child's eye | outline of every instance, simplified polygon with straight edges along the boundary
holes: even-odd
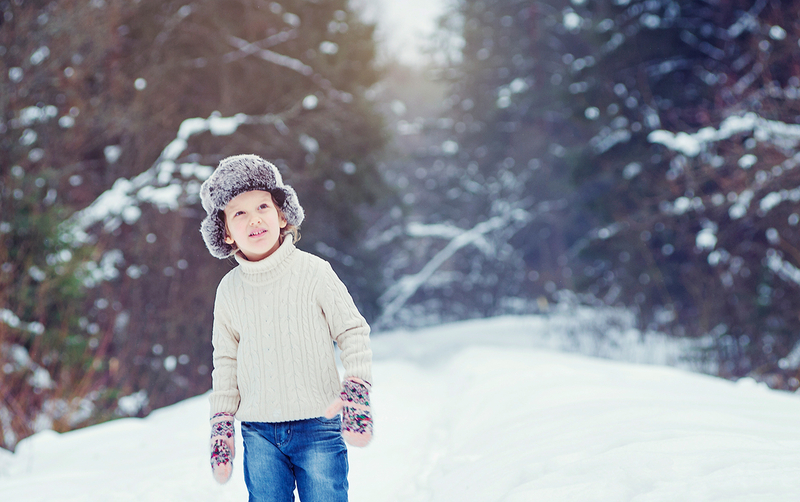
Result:
[[[239,211],[235,212],[234,216],[238,216],[244,214],[244,211]]]
[[[265,209],[269,207],[267,203],[264,203],[259,206],[259,209]]]

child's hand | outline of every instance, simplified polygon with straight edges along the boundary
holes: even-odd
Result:
[[[234,418],[232,414],[228,413],[216,413],[211,420],[211,466],[214,477],[219,483],[223,483],[227,482],[231,475],[234,456],[234,439],[235,433]]]
[[[333,402],[325,412],[326,418],[332,418],[341,411],[342,415],[342,433],[345,440],[351,445],[361,447],[365,446],[370,442],[373,432],[373,425],[369,397],[369,387],[367,383],[357,378],[349,378],[344,381],[340,397]]]

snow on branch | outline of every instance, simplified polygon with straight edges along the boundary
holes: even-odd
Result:
[[[37,335],[41,335],[45,330],[44,325],[38,322],[26,322],[22,321],[11,311],[0,307],[0,322],[10,327],[24,330]]]
[[[233,36],[229,36],[229,42],[238,49],[228,53],[223,56],[223,61],[227,63],[241,59],[247,56],[289,40],[297,38],[298,34],[298,30],[294,29],[290,29],[270,36],[263,40],[256,42],[250,43],[242,39]]]
[[[800,285],[800,270],[792,264],[782,259],[779,253],[773,249],[769,249],[766,254],[766,260],[767,266],[781,278],[789,282]]]
[[[727,117],[720,125],[718,129],[711,127],[705,127],[692,134],[684,132],[673,133],[665,130],[658,130],[651,132],[648,136],[648,141],[662,145],[671,150],[685,155],[689,157],[696,157],[710,144],[725,140],[737,134],[748,132],[752,132],[757,139],[763,141],[769,141],[783,147],[787,146],[787,141],[792,147],[800,141],[800,125],[786,123],[779,121],[764,119],[754,112],[748,112],[743,115]]]
[[[296,59],[259,47],[258,43],[251,43],[232,35],[228,37],[229,43],[238,49],[242,57],[245,55],[254,55],[264,60],[290,69],[305,76],[311,76],[316,72],[309,66]],[[236,59],[236,53],[226,55],[226,61]]]
[[[760,174],[756,176],[754,182],[739,193],[735,201],[729,209],[729,214],[732,219],[742,218],[747,213],[757,191],[776,176],[793,169],[800,164],[800,152],[794,152],[800,140],[800,125],[765,119],[752,111],[743,115],[727,117],[717,129],[708,126],[692,134],[681,132],[676,134],[662,130],[652,131],[647,139],[652,143],[662,144],[669,149],[687,157],[697,157],[702,152],[707,150],[709,145],[726,140],[738,134],[752,134],[756,141],[770,143],[782,151],[787,158],[772,169],[770,175]],[[771,191],[758,202],[759,215],[764,216],[773,208],[782,202],[788,200],[795,201],[800,200],[800,187],[790,190]],[[689,199],[681,197],[672,202],[662,203],[662,210],[676,214],[682,214],[689,210],[703,210],[703,203],[699,198]],[[749,153],[739,158],[738,165],[743,169],[750,169],[758,160],[755,155]]]
[[[16,344],[9,345],[3,344],[0,348],[0,354],[5,359],[10,359],[17,368],[27,368],[31,373],[27,380],[30,385],[37,389],[48,389],[54,387],[54,383],[49,372],[44,368],[33,362],[27,350],[23,346]],[[45,330],[44,325],[36,321],[30,322],[21,321],[13,312],[7,309],[0,308],[0,323],[4,324],[12,328],[24,330],[36,335],[42,335]]]
[[[193,136],[207,132],[217,136],[226,136],[234,134],[239,126],[246,124],[271,124],[284,134],[289,131],[283,122],[286,115],[290,114],[296,107],[284,114],[253,116],[240,113],[232,117],[221,117],[217,112],[206,118],[189,118],[182,122],[176,136],[162,151],[155,163],[146,171],[130,179],[120,178],[115,181],[112,187],[104,192],[87,207],[71,216],[64,224],[65,235],[72,235],[77,242],[85,242],[88,237],[86,233],[91,226],[99,222],[103,222],[105,231],[110,233],[123,223],[134,224],[141,215],[140,203],[148,202],[172,210],[179,208],[179,197],[187,192],[187,185],[181,180],[194,177],[201,181],[206,179],[213,171],[213,167],[194,162],[188,163],[176,163],[177,159],[188,149],[188,140]],[[176,173],[180,174],[181,179],[176,178]]]
[[[404,231],[402,225],[396,225],[382,232],[379,235],[367,238],[364,243],[365,248],[369,250],[374,250],[381,246],[386,244],[403,235]]]
[[[437,224],[427,225],[414,222],[406,226],[406,234],[410,237],[436,237],[454,240],[458,238],[464,234],[464,230],[451,224]],[[485,239],[484,235],[479,235],[471,243],[477,247],[485,254],[490,254],[493,248],[489,242]]]
[[[460,229],[451,225],[425,225],[416,223],[408,225],[406,231],[410,236],[440,237],[451,241],[441,250],[417,273],[403,277],[388,289],[379,299],[379,303],[385,305],[381,318],[385,320],[391,319],[420,288],[432,277],[436,270],[461,249],[471,244],[482,247],[485,253],[489,245],[485,238],[487,234],[504,228],[513,223],[523,223],[531,219],[531,214],[525,210],[517,209],[489,219],[468,230]]]
[[[193,9],[192,5],[183,5],[171,16],[164,23],[162,31],[156,37],[154,42],[158,45],[162,45],[166,43],[172,31],[185,19],[192,13]]]
[[[758,32],[760,25],[758,17],[761,12],[767,5],[767,0],[757,0],[753,5],[749,11],[745,12],[738,18],[736,22],[729,27],[727,31],[727,35],[734,39],[746,31]]]
[[[756,62],[748,73],[741,77],[732,88],[734,94],[739,95],[743,94],[756,80],[760,74],[764,71],[765,67],[761,62]]]
[[[14,370],[25,368],[31,372],[30,376],[26,380],[28,384],[36,389],[50,389],[55,387],[55,383],[50,374],[47,370],[33,361],[27,349],[18,344],[0,346],[0,354],[5,359],[10,359],[13,363]]]
[[[227,36],[228,43],[238,50],[229,53],[224,56],[224,62],[230,62],[251,55],[255,56],[263,60],[289,69],[311,79],[317,85],[327,92],[329,97],[349,104],[353,99],[352,94],[334,88],[329,80],[308,65],[299,60],[270,50],[264,47],[275,45],[280,42],[298,37],[296,30],[290,30],[258,42],[251,42],[231,35]]]

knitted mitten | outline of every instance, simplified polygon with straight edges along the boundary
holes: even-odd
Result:
[[[342,433],[345,440],[351,445],[361,447],[366,446],[372,438],[373,428],[369,398],[369,384],[360,379],[354,378],[348,378],[343,383],[343,388],[339,396],[329,407],[324,414],[328,418],[332,418],[341,411],[342,415]]]
[[[217,413],[211,419],[211,465],[214,478],[220,483],[226,483],[230,477],[233,465],[234,453],[234,440],[235,432],[233,415],[229,413]]]

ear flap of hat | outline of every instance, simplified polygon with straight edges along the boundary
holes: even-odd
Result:
[[[272,195],[275,202],[284,214],[288,224],[299,227],[304,219],[304,210],[300,205],[295,191],[290,185],[282,185],[269,190]]]
[[[218,212],[207,215],[203,220],[201,224],[201,233],[206,246],[212,256],[221,259],[227,258],[235,251],[232,245],[225,243],[226,232],[223,218]]]
[[[287,198],[287,194],[281,187],[276,187],[269,190],[275,203],[282,209],[285,203]]]

